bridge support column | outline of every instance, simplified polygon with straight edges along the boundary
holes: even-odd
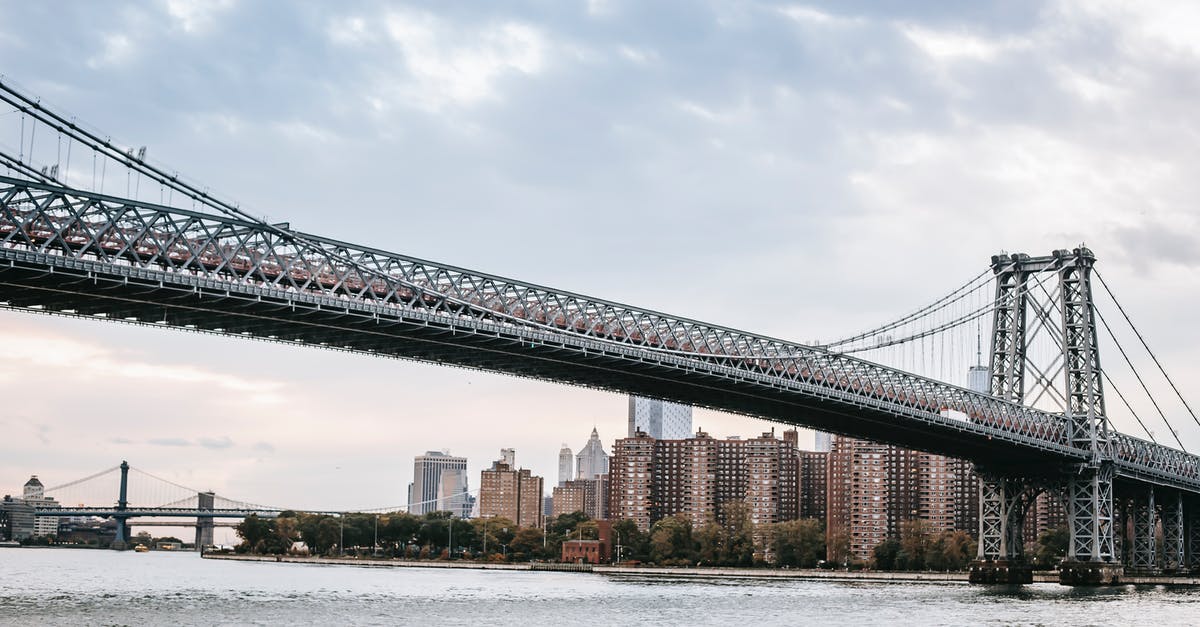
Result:
[[[1193,497],[1188,499],[1186,513],[1185,525],[1187,529],[1187,568],[1194,573],[1200,572],[1200,499]]]
[[[1027,483],[1019,478],[995,475],[980,475],[980,493],[979,546],[976,560],[970,566],[969,582],[974,583],[1001,584],[1019,584],[1032,583],[1032,568],[1024,561],[1022,536],[1024,513],[1030,500]]]
[[[1076,474],[1068,478],[1066,485],[1067,495],[1068,519],[1071,535],[1067,558],[1060,567],[1060,583],[1067,585],[1103,585],[1117,583],[1124,574],[1124,568],[1117,559],[1115,540],[1113,481],[1114,468],[1111,462],[1103,462],[1096,468],[1085,466]]]
[[[1147,487],[1142,491],[1133,496],[1132,519],[1132,548],[1129,561],[1131,571],[1141,574],[1154,574],[1158,572],[1156,556],[1156,531],[1157,521],[1154,491],[1151,487]]]
[[[1161,509],[1161,520],[1163,532],[1163,572],[1174,574],[1187,571],[1185,551],[1186,532],[1184,526],[1184,513],[1182,493],[1175,491],[1163,495]]]
[[[195,551],[202,551],[203,547],[214,544],[214,520],[210,517],[197,517],[195,531]],[[202,492],[198,494],[198,510],[207,510],[211,511],[214,507],[215,495],[213,492]]]
[[[128,541],[129,537],[126,522],[126,516],[120,515],[115,516],[116,523],[116,534],[110,548],[117,550],[126,550],[128,547]],[[124,512],[128,506],[127,499],[128,477],[129,466],[127,462],[123,460],[120,466],[121,474],[119,492],[119,497],[116,509],[119,512]]]

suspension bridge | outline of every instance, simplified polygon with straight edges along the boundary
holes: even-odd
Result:
[[[198,550],[213,543],[214,519],[242,519],[251,515],[274,517],[285,509],[229,499],[209,491],[200,491],[131,467],[126,461],[118,465],[79,479],[44,489],[45,496],[54,498],[54,505],[44,499],[34,511],[35,516],[66,518],[107,518],[116,522],[113,546],[119,549],[124,548],[129,538],[129,528],[135,526],[183,526],[183,522],[150,523],[145,518],[195,518],[195,545]],[[106,505],[87,505],[83,503],[106,503]]]
[[[1071,536],[1063,583],[1110,583],[1129,571],[1178,572],[1200,568],[1200,458],[1183,450],[1181,416],[1197,419],[1095,266],[1097,257],[1085,246],[1044,255],[998,254],[976,279],[904,317],[836,341],[810,346],[336,240],[262,220],[146,158],[146,150],[125,147],[6,83],[0,82],[0,105],[12,108],[0,141],[0,307],[11,310],[153,326],[465,367],[669,400],[962,458],[974,463],[981,481],[979,549],[973,581],[1029,582],[1021,535],[1025,508],[1041,491],[1057,494],[1067,506]],[[1109,322],[1126,323],[1138,340],[1126,344],[1146,351],[1175,394],[1154,395]],[[1101,329],[1112,338],[1139,385],[1121,392],[1100,362]],[[987,338],[987,359],[975,358],[980,386],[956,385],[978,338]],[[1160,442],[1146,422],[1158,416],[1175,445]],[[1094,282],[1110,300],[1107,319],[1097,304]],[[1127,428],[1138,424],[1146,439],[1118,431],[1118,417]],[[112,177],[125,184],[121,196],[105,192]],[[1109,391],[1122,402],[1110,416]]]

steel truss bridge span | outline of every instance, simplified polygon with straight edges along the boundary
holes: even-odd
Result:
[[[1055,414],[825,350],[444,265],[273,226],[0,176],[0,302],[14,309],[154,325],[426,361],[667,399],[965,458],[993,468],[1043,468],[1048,476],[1093,457],[1091,451],[1072,445],[1071,423]],[[1117,476],[1200,493],[1200,457],[1118,434],[1112,441]]]

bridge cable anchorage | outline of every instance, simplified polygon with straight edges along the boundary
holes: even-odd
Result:
[[[894,321],[855,335],[828,343],[819,346],[828,349],[871,337],[903,325],[909,322],[932,314],[964,298],[988,282],[985,282],[978,286],[973,285],[992,271],[987,269],[947,295],[924,307],[902,317]]]
[[[1096,316],[1098,317],[1109,336],[1117,347],[1120,353],[1131,370],[1147,396],[1176,441],[1179,445],[1181,450],[1187,452],[1176,431],[1170,423],[1140,374],[1134,365],[1123,347],[1114,334],[1102,313],[1097,309],[1095,309]]]
[[[1093,269],[1093,271],[1108,294],[1155,364],[1195,422],[1200,426],[1200,420],[1187,402],[1174,382],[1151,349],[1141,333],[1133,323],[1126,311],[1117,299],[1105,281],[1103,277],[1097,270]]]

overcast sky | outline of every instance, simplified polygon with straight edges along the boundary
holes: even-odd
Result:
[[[1198,404],[1199,219],[1192,200],[1200,196],[1200,6],[1183,3],[1081,1],[972,3],[562,2],[411,3],[339,2],[0,2],[0,73],[47,101],[268,218],[309,232],[799,341],[842,336],[918,307],[986,269],[990,255],[1002,250],[1041,254],[1085,242],[1186,394]],[[133,465],[184,484],[252,501],[328,509],[404,504],[414,455],[436,448],[470,457],[471,488],[501,447],[517,448],[517,462],[554,481],[560,443],[578,450],[596,425],[607,449],[626,429],[622,396],[474,372],[264,343],[12,313],[0,315],[0,492],[17,491],[31,472],[53,486],[128,459]],[[755,435],[770,424],[698,410],[695,423],[716,435]],[[1200,426],[1172,407],[1185,442],[1200,446]]]

